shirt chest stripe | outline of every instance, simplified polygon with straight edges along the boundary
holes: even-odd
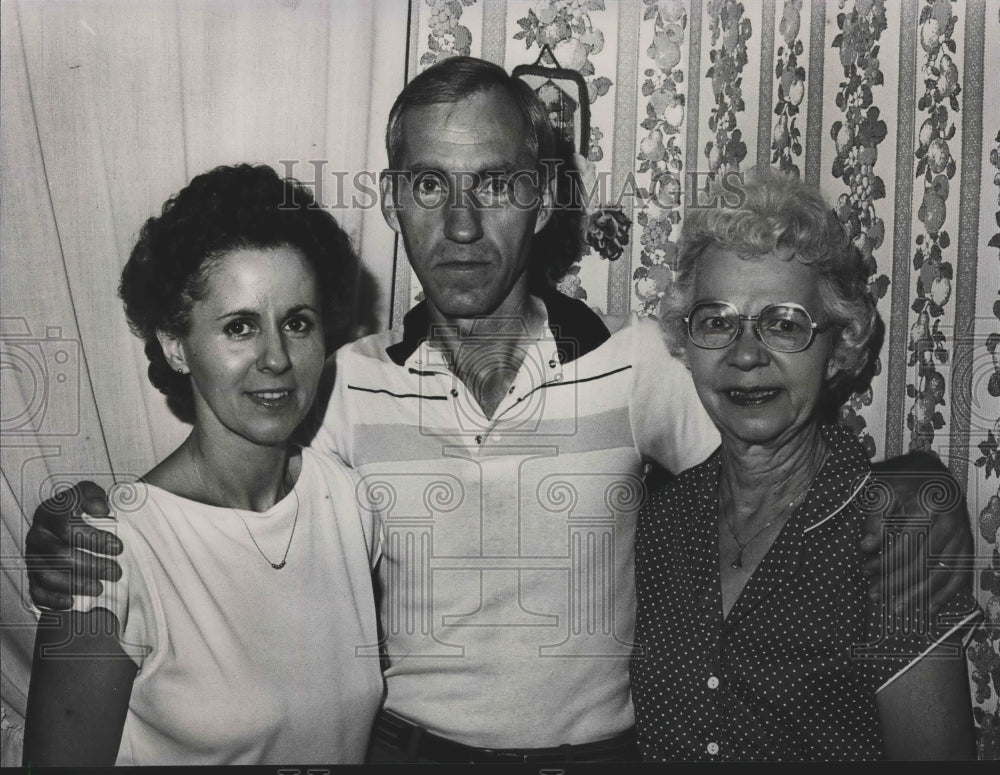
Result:
[[[418,399],[444,401],[448,400],[448,396],[427,395],[412,393],[397,393],[384,389],[368,388],[349,384],[347,389],[372,394],[384,394],[396,398],[414,398]],[[528,395],[535,390],[581,384],[606,378],[633,368],[630,364],[611,371],[589,377],[573,380],[546,383],[530,391]]]
[[[631,364],[604,373],[579,379],[556,382],[547,382],[536,389],[544,389],[549,388],[562,387],[589,382],[605,378],[633,368]]]
[[[436,396],[408,393],[395,393],[389,390],[368,388],[352,385],[347,385],[348,389],[373,394],[385,394],[395,398],[413,398],[425,400],[431,400],[446,401],[448,396]]]

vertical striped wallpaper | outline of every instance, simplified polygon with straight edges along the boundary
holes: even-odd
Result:
[[[536,60],[543,45],[549,45],[561,66],[578,70],[588,83],[592,130],[590,158],[610,180],[633,224],[630,246],[617,262],[587,253],[564,281],[564,290],[609,313],[653,314],[670,281],[686,191],[707,174],[770,165],[820,185],[867,262],[887,332],[876,375],[869,390],[851,397],[840,413],[875,459],[923,448],[938,453],[967,489],[977,551],[976,590],[988,620],[969,650],[981,757],[1000,758],[1000,714],[996,682],[1000,669],[1000,560],[996,544],[1000,525],[1000,71],[1000,2],[993,0],[526,0],[412,0],[409,48],[411,73],[456,53],[482,56],[510,69]],[[420,292],[401,254],[394,274],[394,308],[407,309]]]

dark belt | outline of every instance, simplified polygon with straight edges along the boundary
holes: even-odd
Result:
[[[635,727],[611,738],[591,743],[543,748],[511,749],[480,748],[466,745],[434,734],[383,710],[377,717],[373,732],[375,740],[398,750],[411,760],[425,759],[443,763],[523,763],[546,762],[627,762],[639,760]]]

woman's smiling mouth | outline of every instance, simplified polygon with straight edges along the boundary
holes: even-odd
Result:
[[[722,391],[729,401],[740,406],[753,406],[765,404],[775,399],[781,392],[781,388],[733,388]]]
[[[282,389],[278,390],[247,391],[246,395],[257,404],[268,407],[274,407],[282,404],[292,395],[294,391],[290,389]]]

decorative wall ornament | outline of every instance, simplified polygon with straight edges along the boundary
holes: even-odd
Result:
[[[594,175],[593,164],[604,159],[601,129],[590,123],[590,105],[608,92],[613,84],[607,76],[597,76],[590,57],[604,49],[604,34],[591,22],[590,11],[605,11],[604,0],[538,0],[525,17],[517,20],[520,30],[513,38],[524,41],[526,49],[536,45],[541,49],[534,65],[515,67],[513,74],[527,81],[550,109],[553,122],[581,157],[576,162],[578,174],[583,177]],[[585,195],[582,199],[584,213],[580,223],[584,256],[593,248],[603,259],[618,260],[628,243],[631,222],[619,207],[610,207]],[[579,276],[579,267],[570,267],[557,286],[575,298],[588,298]],[[574,98],[568,85],[571,81],[580,85],[579,98]],[[597,190],[585,181],[582,190],[584,194]],[[544,67],[546,60],[554,67]]]
[[[618,208],[604,208],[590,197],[598,191],[595,164],[586,158],[590,145],[590,101],[588,85],[580,71],[561,67],[548,43],[542,45],[540,54],[533,64],[516,66],[511,74],[524,81],[533,89],[547,109],[550,121],[560,139],[563,153],[570,152],[574,170],[557,170],[557,184],[571,207],[582,207],[584,211],[579,220],[563,219],[564,223],[552,223],[548,228],[577,227],[581,232],[579,244],[585,251],[587,245],[604,258],[612,260],[619,258],[628,242],[631,223]],[[566,295],[585,300],[588,294],[581,284],[579,265],[571,265],[558,281],[557,288]],[[576,192],[571,192],[574,180],[578,183]]]
[[[557,290],[565,295],[575,299],[586,300],[588,296],[586,291],[582,286],[581,280],[579,276],[580,268],[579,264],[575,264],[566,271],[563,277],[556,285]]]
[[[632,222],[617,205],[603,205],[594,198],[600,192],[595,163],[578,153],[574,153],[573,160],[580,185],[581,195],[580,200],[586,214],[581,225],[584,243],[597,252],[601,257],[610,261],[616,261],[623,255],[625,247],[629,245]]]
[[[510,74],[525,81],[533,89],[547,109],[550,121],[558,135],[578,153],[587,156],[590,140],[590,103],[587,83],[579,71],[561,67],[548,44],[544,44],[535,62],[530,65],[517,65]]]
[[[592,25],[589,15],[589,11],[601,11],[605,9],[604,0],[538,0],[533,8],[528,10],[527,16],[516,20],[521,30],[514,35],[514,39],[523,40],[526,48],[550,46],[553,55],[563,68],[577,71],[583,77],[586,84],[589,103],[593,103],[600,97],[608,93],[613,83],[608,77],[596,75],[594,66],[589,57],[604,49],[604,34]],[[599,142],[603,135],[596,127],[591,130],[590,145],[586,156],[592,161],[602,161],[604,154]]]

